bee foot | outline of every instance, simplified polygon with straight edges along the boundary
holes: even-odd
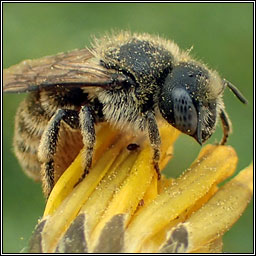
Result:
[[[161,174],[160,169],[158,163],[154,163],[154,168],[156,172],[157,176],[157,179],[160,180],[161,178]]]
[[[74,188],[80,183],[84,180],[85,177],[89,174],[89,170],[85,170],[81,177],[80,177],[78,181],[74,186]]]

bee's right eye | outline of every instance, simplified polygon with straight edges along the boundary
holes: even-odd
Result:
[[[198,120],[197,116],[197,112],[192,100],[188,92],[184,89],[180,87],[172,89],[169,95],[166,95],[161,99],[160,110],[164,118],[171,124],[182,132],[192,136],[196,133]]]

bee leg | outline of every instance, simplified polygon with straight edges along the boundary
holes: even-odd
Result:
[[[221,123],[222,121],[223,133],[223,137],[220,143],[218,144],[223,145],[226,143],[226,142],[229,135],[232,131],[232,125],[227,114],[224,109],[221,109],[220,115]]]
[[[154,114],[152,112],[148,112],[146,116],[147,122],[148,132],[150,143],[152,147],[154,152],[153,157],[154,168],[155,168],[157,175],[159,181],[161,177],[161,175],[158,163],[160,159],[160,150],[161,140],[157,124]]]
[[[61,120],[68,124],[71,128],[78,129],[79,127],[79,123],[78,112],[73,110],[59,109],[49,122],[49,123],[42,136],[39,147],[38,154],[39,160],[43,163],[41,172],[43,184],[43,188],[44,194],[48,197],[53,187],[55,182],[54,177],[54,157],[56,150],[58,142],[58,137],[60,128]]]
[[[80,178],[76,185],[80,183],[85,177],[89,172],[89,168],[90,168],[92,163],[93,151],[95,143],[95,129],[94,125],[95,123],[94,112],[92,108],[87,106],[82,106],[81,110],[80,111],[79,116],[81,131],[85,148],[84,167],[84,172]]]

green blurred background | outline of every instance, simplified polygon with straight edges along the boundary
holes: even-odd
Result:
[[[35,4],[21,3],[3,3],[3,63],[6,68],[25,59],[36,58],[90,45],[91,35],[100,35],[112,29],[128,29],[135,32],[146,32],[163,36],[172,39],[183,49],[188,49],[193,46],[192,56],[204,62],[238,87],[248,99],[250,105],[244,106],[227,90],[224,97],[226,108],[233,123],[233,133],[228,141],[236,150],[239,157],[238,172],[252,161],[253,153],[253,3],[164,3],[155,4],[127,3],[123,4],[117,3],[106,4],[98,3],[62,3],[58,4],[44,3]],[[14,253],[22,251],[27,245],[33,229],[44,210],[45,201],[42,195],[40,184],[35,183],[24,175],[13,153],[12,146],[13,129],[15,112],[19,103],[26,96],[13,94],[3,96],[3,204],[3,248],[4,252]],[[224,237],[224,252],[241,253],[253,253],[253,208],[251,202],[246,211],[240,219]],[[166,171],[168,175],[177,176],[193,161],[200,149],[196,142],[188,136],[182,135],[176,143],[174,158],[169,165]],[[217,131],[209,141],[213,143],[220,140],[221,136],[220,124]]]

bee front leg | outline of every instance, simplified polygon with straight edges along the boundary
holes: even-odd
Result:
[[[150,143],[153,149],[153,159],[154,167],[156,171],[158,178],[159,181],[161,177],[161,175],[159,167],[160,154],[160,150],[161,140],[157,124],[154,114],[152,112],[148,112],[146,115],[147,124]]]
[[[223,145],[227,142],[227,140],[229,135],[232,131],[232,126],[231,121],[230,121],[228,116],[224,109],[221,109],[220,116],[220,118],[222,123],[223,133],[223,137],[220,143],[218,144]]]
[[[95,133],[95,129],[94,125],[95,123],[94,112],[92,108],[87,106],[82,106],[81,111],[80,109],[79,117],[81,132],[83,138],[83,142],[85,147],[84,166],[84,172],[80,178],[76,185],[82,181],[89,172],[89,168],[90,168],[92,163],[93,151],[95,143],[95,137],[96,139]]]
[[[43,187],[44,194],[48,197],[50,193],[53,188],[55,182],[54,177],[54,155],[55,155],[58,143],[60,126],[62,121],[68,124],[71,128],[78,129],[79,127],[79,121],[78,112],[74,110],[59,109],[55,114],[50,120],[42,136],[39,147],[38,152],[38,156],[39,160],[43,163],[41,172]]]

